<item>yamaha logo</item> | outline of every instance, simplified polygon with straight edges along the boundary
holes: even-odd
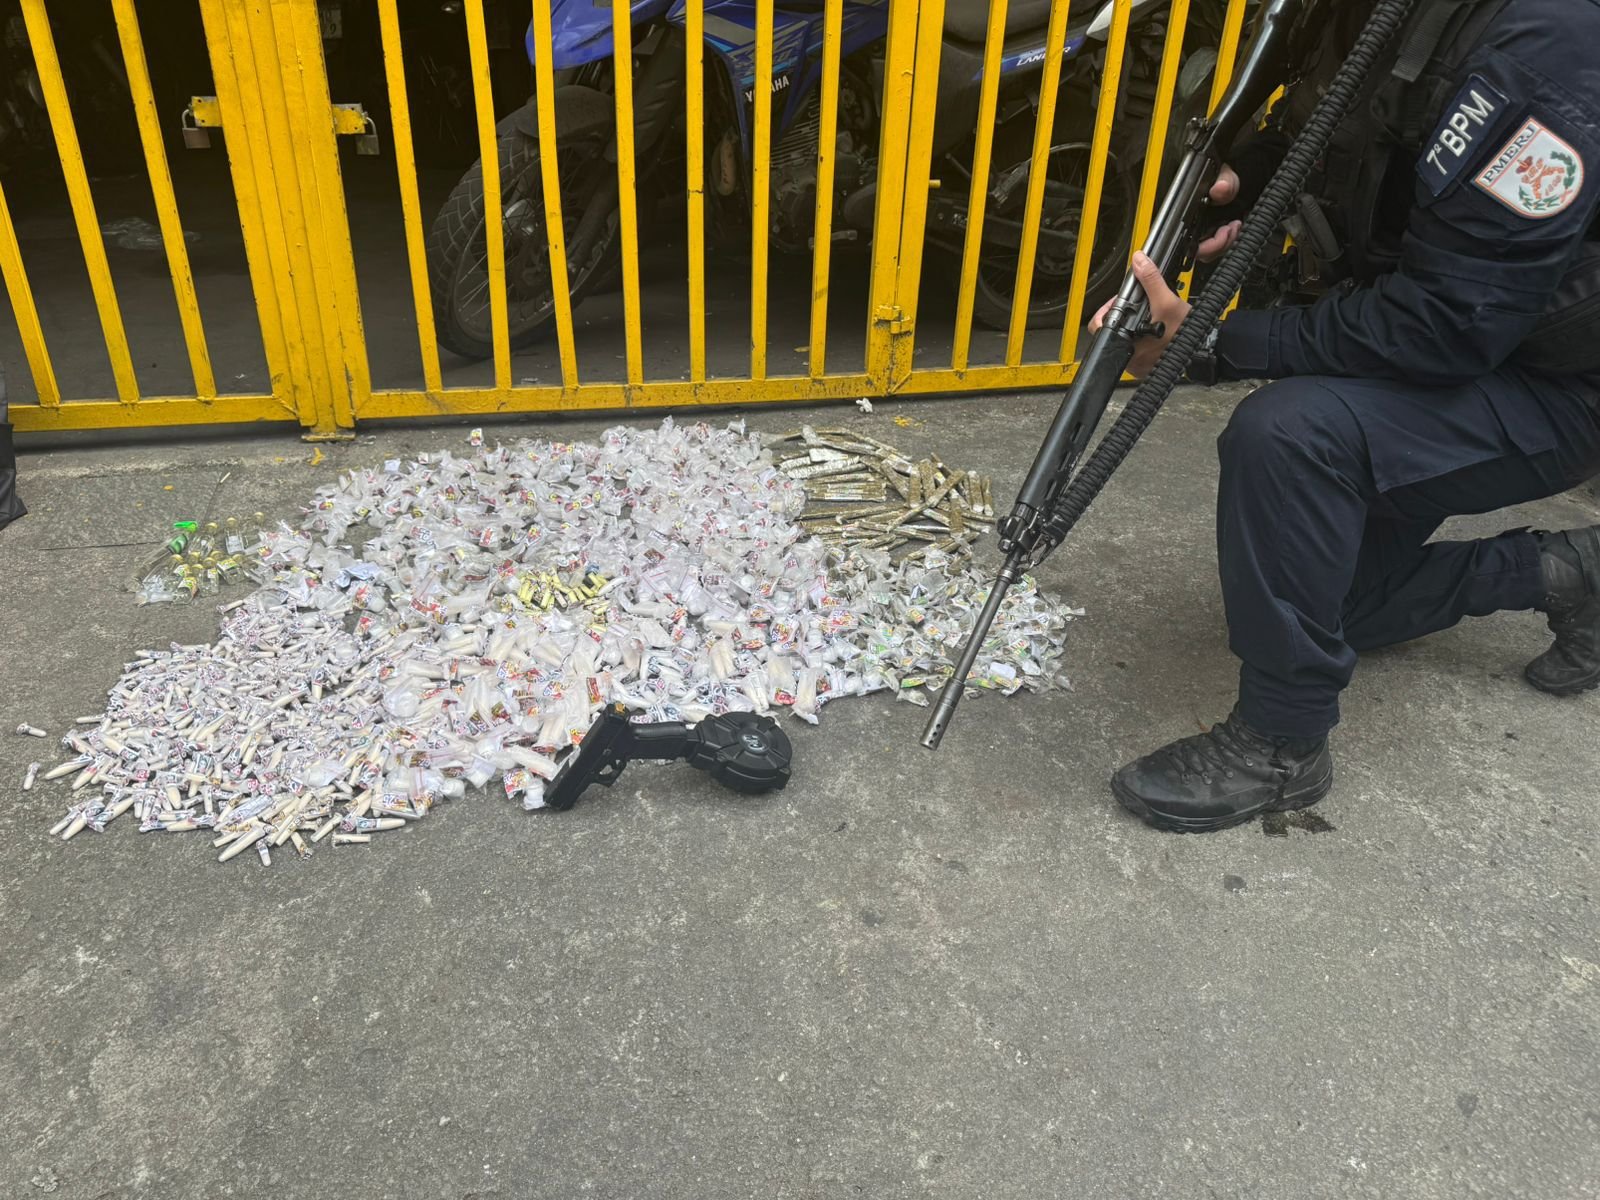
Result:
[[[787,74],[773,78],[770,91],[774,94],[787,89],[791,86],[791,76]],[[747,103],[754,103],[754,88],[750,87],[745,90],[745,99]]]

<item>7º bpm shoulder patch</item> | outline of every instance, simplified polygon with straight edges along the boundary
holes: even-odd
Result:
[[[1580,153],[1537,121],[1529,117],[1515,132],[1511,138],[1474,180],[1476,185],[1522,217],[1540,220],[1555,215],[1567,207],[1578,197],[1584,181],[1584,164]]]

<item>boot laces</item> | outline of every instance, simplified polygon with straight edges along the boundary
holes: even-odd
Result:
[[[1165,748],[1164,753],[1184,778],[1197,775],[1208,781],[1214,773],[1220,773],[1226,778],[1232,778],[1238,768],[1255,768],[1258,759],[1266,763],[1271,757],[1270,749],[1264,747],[1231,716],[1205,733],[1180,740]]]

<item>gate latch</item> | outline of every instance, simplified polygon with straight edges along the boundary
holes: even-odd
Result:
[[[336,103],[332,106],[335,134],[353,136],[356,140],[356,152],[360,155],[375,156],[380,154],[380,143],[373,120],[360,103]]]
[[[379,155],[380,142],[375,123],[360,103],[338,103],[332,105],[331,118],[336,135],[356,137],[356,152],[361,155]],[[184,143],[187,149],[205,149],[211,147],[209,129],[223,127],[221,108],[215,96],[194,96],[182,115],[181,121]]]
[[[900,305],[880,305],[873,313],[874,324],[895,336],[903,335],[911,327]]]

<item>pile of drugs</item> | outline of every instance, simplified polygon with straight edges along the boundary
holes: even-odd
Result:
[[[827,700],[887,690],[916,703],[943,681],[989,585],[977,571],[958,566],[938,543],[893,562],[883,546],[830,546],[797,523],[806,495],[740,423],[723,430],[668,421],[655,430],[610,429],[596,445],[529,440],[486,448],[475,430],[471,455],[429,454],[349,473],[316,493],[300,528],[265,532],[251,567],[260,589],[225,608],[218,642],[138,651],[98,713],[62,739],[72,755],[44,778],[71,778],[72,805],[54,831],[67,839],[131,811],[141,831],[208,830],[224,860],[252,846],[264,863],[285,843],[305,855],[324,838],[347,845],[421,819],[439,802],[499,778],[507,796],[539,808],[545,783],[605,702],[622,702],[644,719],[695,722],[712,713],[785,709],[812,723]],[[1059,687],[1065,625],[1075,613],[1039,594],[1030,580],[1013,591],[969,685],[1006,692]]]
[[[804,530],[830,546],[930,554],[944,553],[959,561],[969,557],[975,537],[990,530],[995,515],[990,478],[975,473],[949,469],[936,455],[915,462],[893,447],[857,430],[805,428],[777,439],[778,468],[791,478],[802,482],[810,505],[798,521]],[[784,445],[798,440],[798,448]]]

